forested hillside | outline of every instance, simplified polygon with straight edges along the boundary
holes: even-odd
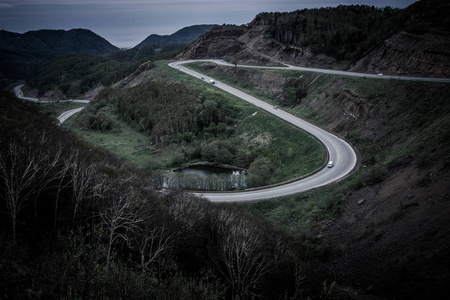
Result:
[[[126,77],[138,67],[138,63],[121,63],[111,58],[86,55],[70,55],[60,57],[44,64],[31,74],[27,82],[28,89],[37,89],[39,97],[50,90],[60,90],[66,97],[75,98],[79,97],[86,92],[99,86],[109,86],[121,80]]]
[[[105,55],[120,51],[120,49],[112,45],[106,40],[89,30],[83,29],[73,29],[68,31],[60,30],[44,30],[32,31],[20,34],[4,31],[0,31],[0,52],[1,56],[0,63],[0,85],[5,86],[11,81],[25,78],[40,65],[62,55],[73,54]]]
[[[178,54],[199,37],[217,25],[192,25],[194,26],[185,27],[170,35],[163,35],[153,34],[149,36],[143,41],[134,47],[130,49],[115,53],[109,56],[119,61],[139,61],[146,58],[147,59],[151,58],[152,60],[163,59],[169,59]]]
[[[379,73],[380,72],[391,74],[421,76],[446,77],[450,77],[450,61],[448,51],[450,47],[450,24],[448,17],[450,10],[450,2],[443,0],[430,0],[426,1],[419,1],[402,11],[401,15],[408,18],[402,30],[393,34],[379,44],[371,51],[367,53],[351,66],[351,70]]]
[[[342,6],[314,9],[307,9],[286,13],[262,13],[256,16],[251,25],[255,26],[262,25],[266,27],[266,34],[271,38],[283,44],[303,48],[309,47],[314,55],[323,54],[333,57],[338,60],[351,61],[360,57],[363,53],[379,43],[402,26],[404,21],[399,15],[399,10],[388,7],[382,9],[365,5],[354,5],[346,6]]]
[[[317,283],[306,267],[304,251],[262,220],[247,213],[235,206],[213,204],[186,194],[178,193],[158,194],[140,172],[125,162],[79,141],[76,137],[56,126],[53,120],[38,113],[33,103],[24,103],[5,92],[0,93],[0,208],[2,213],[0,236],[0,292],[3,298],[38,298],[183,299],[209,299],[302,297],[321,293],[321,282]]]

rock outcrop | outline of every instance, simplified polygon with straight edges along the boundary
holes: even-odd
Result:
[[[386,40],[378,47],[372,51],[366,56],[355,63],[351,70],[356,71],[372,73],[379,73],[403,76],[407,75],[412,76],[443,77],[450,77],[450,32],[428,32],[424,34],[415,34],[403,31]]]

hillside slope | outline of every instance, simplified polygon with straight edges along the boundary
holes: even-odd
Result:
[[[278,105],[314,122],[348,139],[361,153],[361,167],[359,171],[337,185],[285,199],[255,204],[253,211],[261,211],[279,227],[284,228],[313,249],[320,261],[317,270],[328,280],[354,289],[359,295],[346,294],[352,299],[440,299],[450,292],[447,287],[450,244],[446,238],[450,233],[449,219],[450,211],[448,185],[450,178],[450,142],[450,85],[445,83],[432,83],[360,79],[327,75],[317,75],[232,68],[199,63],[198,67],[201,71],[219,80],[236,84],[272,101]],[[306,81],[307,95],[296,102],[289,99],[290,82],[299,76]],[[303,217],[311,206],[316,209],[310,217]],[[367,295],[378,298],[362,298]]]
[[[303,10],[287,13],[261,13],[247,26],[218,26],[201,37],[179,56],[180,59],[203,58],[225,58],[232,62],[244,64],[267,64],[287,63],[299,66],[346,69],[362,72],[401,75],[417,75],[433,77],[447,76],[449,68],[449,56],[448,51],[450,47],[447,15],[450,11],[448,4],[440,0],[422,0],[402,10],[395,10],[390,8],[380,9],[368,6],[343,6],[310,10]]]
[[[351,68],[352,71],[360,71],[377,73],[382,72],[389,74],[402,75],[428,76],[433,77],[450,77],[450,22],[448,18],[450,11],[450,3],[447,1],[420,1],[410,7],[406,10],[410,16],[410,19],[404,28],[384,41],[362,58],[355,62]]]

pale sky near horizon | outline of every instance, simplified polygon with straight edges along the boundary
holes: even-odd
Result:
[[[203,24],[234,24],[239,25],[251,22],[256,15],[261,12],[287,12],[305,8],[332,7],[340,5],[372,5],[378,7],[384,7],[389,6],[397,8],[405,8],[418,0],[289,0],[0,0],[0,18],[1,28],[11,32],[22,33],[33,30],[46,29],[64,29],[83,28],[91,30],[104,38],[114,45],[120,47],[133,47],[142,41],[151,34],[167,35],[187,26]]]

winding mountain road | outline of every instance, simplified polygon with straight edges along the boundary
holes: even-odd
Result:
[[[314,136],[321,141],[327,151],[329,159],[334,162],[334,166],[331,168],[324,167],[310,176],[274,186],[258,189],[235,192],[215,192],[193,193],[208,199],[213,202],[242,202],[263,200],[290,195],[302,192],[326,185],[339,180],[350,174],[357,167],[357,156],[355,151],[347,142],[335,135],[303,120],[281,109],[277,109],[272,105],[232,87],[198,72],[192,70],[185,67],[184,64],[200,61],[207,61],[226,66],[234,67],[234,65],[221,60],[209,59],[204,60],[194,60],[178,61],[170,63],[169,66],[201,80],[214,80],[214,86],[242,99],[307,132]],[[283,67],[271,67],[259,66],[237,65],[243,68],[258,68],[288,70],[294,70],[346,76],[385,79],[417,81],[444,82],[450,82],[450,78],[439,78],[405,77],[376,74],[370,74],[322,69],[306,68],[287,65]],[[22,85],[13,88],[17,97],[26,100],[36,102],[43,102],[35,98],[25,97],[21,90]],[[83,107],[64,112],[58,118],[61,124],[69,117],[83,109]],[[88,103],[90,100],[66,100],[74,102]]]
[[[353,171],[357,164],[357,156],[353,148],[347,142],[335,135],[303,120],[285,111],[254,97],[214,79],[185,67],[184,64],[193,62],[193,60],[188,61],[179,61],[168,64],[173,68],[190,75],[201,80],[214,80],[214,86],[244,100],[305,131],[314,136],[322,142],[327,151],[329,159],[334,162],[334,167],[330,168],[324,167],[317,172],[305,178],[278,185],[265,188],[235,192],[215,192],[193,193],[208,199],[213,202],[241,202],[262,200],[290,195],[302,192],[325,185],[343,178]],[[220,61],[214,60],[207,60],[222,64],[227,64]]]
[[[43,101],[36,98],[29,97],[25,97],[21,89],[24,85],[23,84],[15,87],[14,90],[16,97],[20,98],[21,99],[38,103],[53,103],[56,101],[49,101],[45,100]],[[64,123],[68,118],[82,110],[85,107],[81,107],[73,109],[66,111],[60,114],[57,118],[59,120],[60,124]],[[90,102],[90,100],[70,99],[68,100],[58,100],[58,102],[67,102],[84,103],[86,104]]]
[[[218,59],[204,59],[200,60],[190,60],[173,62],[168,65],[201,80],[214,80],[214,85],[218,88],[249,102],[262,109],[311,134],[321,141],[327,150],[329,159],[334,162],[334,167],[330,168],[325,167],[308,177],[275,186],[259,189],[236,192],[216,192],[194,193],[215,202],[241,202],[262,200],[290,195],[302,192],[322,186],[340,180],[352,172],[357,167],[357,156],[353,148],[347,142],[335,135],[286,112],[280,109],[276,109],[271,105],[263,101],[207,76],[182,66],[188,63],[202,61],[212,62],[217,64],[231,67],[235,67],[234,65]],[[238,67],[245,68],[273,69],[286,70],[293,70],[335,75],[388,80],[425,81],[430,82],[450,82],[450,78],[435,78],[395,76],[379,74],[371,74],[324,69],[298,67],[285,64],[285,66],[276,67],[237,65]]]
[[[236,67],[255,69],[264,69],[287,70],[292,70],[325,74],[345,76],[365,78],[382,79],[393,80],[416,81],[437,82],[441,82],[450,83],[450,78],[442,78],[420,77],[399,76],[378,74],[361,73],[355,72],[334,70],[328,69],[312,68],[300,67],[287,64],[279,67],[263,66],[239,65]],[[206,60],[195,60],[198,61],[207,61],[215,63],[224,66],[235,67],[235,65],[226,62],[222,60],[212,59],[208,59]],[[188,62],[195,62],[192,60]]]

